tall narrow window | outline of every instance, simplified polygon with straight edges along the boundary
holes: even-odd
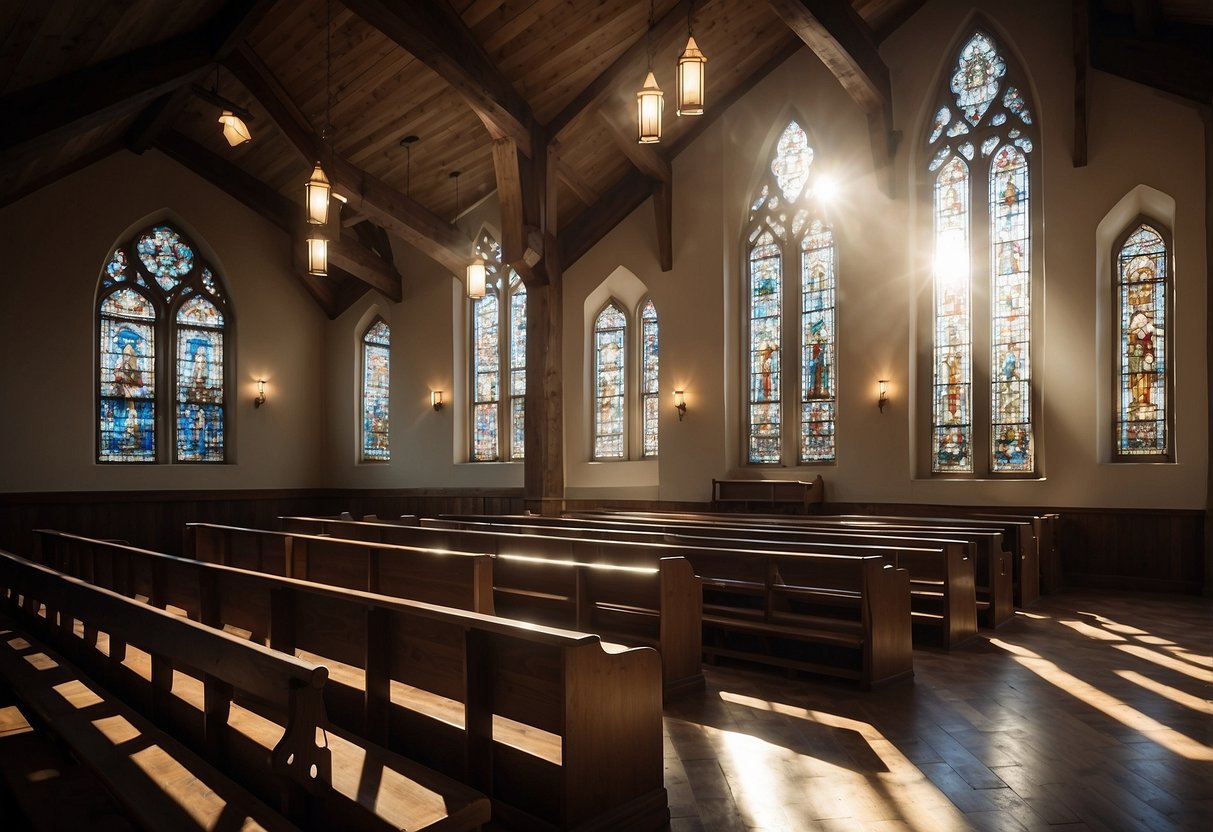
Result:
[[[816,154],[803,127],[794,119],[781,132],[760,191],[750,206],[746,290],[748,314],[747,350],[746,461],[753,464],[822,464],[836,461],[835,428],[837,419],[836,328],[837,265],[833,232],[825,217],[825,188],[819,187],[822,178],[812,170]],[[797,442],[785,442],[784,424],[798,425]],[[789,390],[800,392],[784,396],[785,374]],[[783,362],[784,353],[800,358]],[[784,281],[785,266],[793,279]]]
[[[524,456],[525,422],[527,291],[516,272],[502,264],[500,245],[486,230],[477,238],[476,253],[486,263],[486,295],[471,304],[471,461],[521,460]]]
[[[626,317],[620,308],[612,301],[599,313],[594,324],[594,365],[593,372],[595,396],[594,435],[594,458],[602,460],[626,459],[625,434],[625,361]]]
[[[1030,198],[1036,173],[1029,161],[1038,133],[1020,73],[991,35],[978,29],[965,40],[940,88],[935,115],[927,136],[933,224],[933,278],[930,471],[948,474],[1033,474],[1037,469],[1033,369],[1034,228],[1036,220]],[[988,387],[988,396],[973,392]]]
[[[158,224],[116,247],[100,277],[98,293],[98,425],[97,458],[100,462],[163,462],[170,451],[157,438],[169,434],[172,462],[222,462],[226,460],[228,358],[225,348],[231,329],[231,313],[220,279],[196,253],[196,246],[170,225]],[[169,344],[166,355],[157,354],[156,344]]]
[[[390,326],[381,318],[376,318],[365,331],[362,340],[362,461],[390,461],[389,431],[390,423],[389,401],[390,357]]]
[[[641,379],[642,457],[657,457],[659,446],[659,358],[658,321],[655,306],[652,300],[648,299],[643,304],[639,315],[641,326],[640,350],[641,354]]]
[[[1115,455],[1121,460],[1156,461],[1171,459],[1172,444],[1169,427],[1170,376],[1167,359],[1169,320],[1170,259],[1167,240],[1159,225],[1150,220],[1138,219],[1122,239],[1115,256],[1115,285],[1117,316],[1116,348],[1117,356]]]

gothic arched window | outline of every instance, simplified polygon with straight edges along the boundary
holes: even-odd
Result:
[[[936,112],[926,139],[930,162],[926,165],[932,192],[933,273],[930,471],[934,473],[1031,474],[1036,472],[1033,310],[1036,253],[1032,241],[1037,220],[1030,200],[1037,174],[1030,160],[1038,134],[1021,75],[991,34],[977,29],[964,41],[946,78],[941,82]],[[989,395],[973,395],[985,386]]]
[[[651,299],[647,299],[642,304],[639,315],[640,324],[641,390],[641,414],[642,456],[648,458],[657,456],[659,447],[659,354],[658,321],[655,306]]]
[[[1115,250],[1113,285],[1115,294],[1116,324],[1116,359],[1114,458],[1127,461],[1170,461],[1174,445],[1171,435],[1171,375],[1169,371],[1168,338],[1170,331],[1170,262],[1168,236],[1161,224],[1140,216],[1123,234]]]
[[[230,307],[217,275],[196,253],[196,246],[169,224],[157,224],[116,247],[100,277],[98,293],[98,417],[97,458],[99,462],[162,462],[170,445],[172,462],[226,462],[228,359],[224,345],[230,333]],[[172,344],[171,354],[157,353],[157,344]],[[167,446],[157,440],[167,430],[172,438]]]
[[[389,405],[390,351],[390,326],[381,318],[377,317],[367,328],[362,338],[361,456],[363,461],[390,461],[389,437],[390,417]]]
[[[595,318],[593,330],[593,373],[594,407],[593,458],[599,460],[621,460],[627,458],[625,421],[626,393],[625,375],[626,361],[626,340],[627,320],[622,310],[614,301],[610,301]]]
[[[527,295],[525,286],[513,269],[502,266],[500,244],[486,231],[482,231],[476,242],[476,253],[486,264],[486,295],[472,302],[471,387],[471,460],[478,461],[519,460],[524,458],[526,370],[526,339]]]
[[[836,460],[835,427],[837,416],[836,328],[835,301],[837,289],[836,254],[832,230],[823,214],[821,177],[810,171],[816,155],[805,129],[792,119],[780,135],[762,185],[750,208],[746,276],[748,399],[744,420],[746,427],[746,462],[761,464],[798,464],[831,463]],[[784,424],[797,425],[798,435],[795,444],[785,441]],[[800,392],[790,402],[784,395],[785,372],[791,388]],[[799,271],[800,281],[786,281],[783,275]],[[800,357],[784,364],[784,353]]]

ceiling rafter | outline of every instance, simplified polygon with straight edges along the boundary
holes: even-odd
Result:
[[[897,139],[892,127],[892,89],[889,69],[880,56],[872,32],[848,0],[767,0],[775,12],[827,67],[846,91],[867,116],[874,164],[882,190],[891,195],[893,183],[893,161]]]
[[[533,157],[532,137],[535,121],[529,105],[502,74],[459,17],[444,0],[416,0],[403,4],[387,2],[383,0],[342,0],[349,9],[429,67],[447,82],[479,116],[494,139],[508,138],[515,142],[520,153],[528,157]]]
[[[308,162],[324,159],[326,171],[337,191],[347,198],[349,210],[373,219],[455,274],[462,274],[472,250],[472,241],[458,228],[377,178],[332,152],[319,137],[297,106],[250,47],[242,44],[228,58],[225,64],[267,111],[291,144]]]

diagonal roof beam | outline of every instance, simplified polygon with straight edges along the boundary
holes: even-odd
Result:
[[[212,23],[217,44],[212,55],[213,62],[221,62],[257,24],[278,0],[230,0],[215,16]],[[191,96],[190,85],[183,85],[162,96],[147,106],[127,131],[126,142],[129,149],[136,153],[141,153],[154,144],[161,132],[167,129],[177,117]]]
[[[867,115],[875,169],[882,188],[888,195],[892,190],[893,157],[897,140],[892,129],[892,95],[889,69],[879,54],[872,32],[848,0],[767,0],[774,10],[792,30],[817,56],[835,76],[844,89]]]
[[[332,153],[260,59],[248,46],[242,44],[229,57],[225,65],[232,71],[267,111],[288,140],[309,163],[319,159],[327,160],[324,167],[336,190],[348,199],[348,209],[373,219],[455,274],[462,274],[472,251],[472,242],[460,229],[435,215],[423,206],[343,158]]]
[[[510,138],[524,156],[532,157],[532,132],[535,122],[530,106],[505,78],[459,17],[445,0],[411,0],[407,3],[393,3],[386,0],[341,0],[348,8],[429,67],[459,93],[482,120],[493,138]]]

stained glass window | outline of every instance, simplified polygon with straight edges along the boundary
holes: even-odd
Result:
[[[654,457],[658,455],[659,441],[659,350],[657,313],[653,301],[649,298],[642,306],[639,317],[641,324],[641,388],[642,410],[642,457]]]
[[[624,459],[626,455],[624,428],[625,422],[625,355],[626,317],[620,308],[612,302],[607,305],[595,319],[593,334],[594,378],[594,459]]]
[[[526,345],[527,291],[518,275],[502,263],[500,245],[489,232],[481,230],[476,242],[476,253],[486,264],[486,296],[472,303],[471,344],[471,457],[472,461],[522,460],[525,456]]]
[[[1032,307],[1033,286],[1031,138],[1022,131],[1035,131],[1023,84],[1008,82],[1022,77],[990,34],[976,30],[962,46],[939,94],[943,107],[959,109],[964,119],[947,132],[949,136],[967,136],[955,149],[939,145],[938,121],[931,123],[925,140],[929,155],[927,170],[933,181],[933,358],[931,408],[931,471],[938,473],[977,473],[1032,474],[1037,468],[1034,427]],[[990,396],[973,397],[974,356],[989,355]],[[989,299],[989,325],[974,326],[972,301],[975,282]],[[984,367],[977,377],[987,378]]]
[[[749,242],[745,301],[749,313],[746,339],[747,395],[744,419],[747,427],[746,462],[753,464],[818,464],[836,461],[835,431],[837,419],[836,308],[837,270],[833,231],[822,215],[827,207],[817,192],[813,169],[816,155],[800,122],[792,119],[782,131],[769,166],[771,179],[762,185],[762,195],[777,190],[784,200],[766,199],[764,210],[753,210],[747,236]],[[951,110],[945,105],[936,112],[932,138],[941,136],[952,117]],[[799,425],[795,443],[785,442],[783,424]],[[784,281],[786,263],[794,276],[799,263],[799,279]],[[785,333],[785,306],[790,318],[797,323]],[[787,389],[799,392],[785,398],[783,393],[786,372]],[[785,352],[800,359],[781,360]]]
[[[227,397],[225,344],[230,326],[226,297],[214,272],[195,255],[195,247],[175,228],[163,223],[142,232],[113,250],[100,276],[98,302],[99,359],[97,460],[101,462],[159,462],[166,453],[156,439],[161,430],[170,431],[173,462],[222,462],[226,460]],[[161,362],[156,355],[156,343],[171,345],[172,357]],[[158,380],[160,372],[171,374]]]
[[[362,338],[362,460],[367,461],[390,461],[389,435],[390,419],[389,403],[390,355],[390,327],[381,317],[371,323]]]
[[[1117,368],[1115,453],[1125,460],[1169,455],[1168,416],[1169,383],[1167,357],[1169,266],[1168,246],[1162,232],[1150,222],[1140,222],[1126,237],[1116,253],[1115,289],[1117,310]]]

